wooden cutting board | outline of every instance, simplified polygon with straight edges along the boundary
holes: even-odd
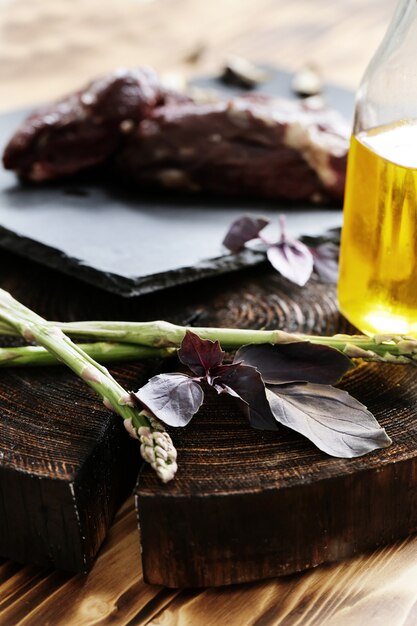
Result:
[[[217,586],[245,582],[297,572],[325,562],[340,560],[401,538],[417,530],[417,371],[413,366],[362,363],[342,381],[340,386],[367,405],[392,438],[393,446],[355,459],[338,459],[327,456],[303,437],[285,428],[276,433],[256,431],[250,428],[231,398],[212,394],[210,401],[188,427],[172,433],[179,452],[179,471],[175,482],[161,486],[147,467],[141,472],[136,489],[136,503],[142,539],[142,559],[145,579],[151,583],[177,587]],[[352,330],[338,314],[334,288],[311,280],[303,290],[290,285],[268,269],[261,273],[240,277],[223,290],[206,290],[201,305],[203,313],[197,325],[222,325],[246,327],[278,327],[286,330],[330,334]]]

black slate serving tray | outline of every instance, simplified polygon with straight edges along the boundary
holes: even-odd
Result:
[[[286,214],[289,231],[295,236],[302,234],[318,234],[328,228],[342,225],[341,208],[290,207],[283,204],[236,201],[225,199],[173,195],[166,193],[145,193],[106,185],[101,181],[88,179],[38,187],[21,185],[13,174],[0,168],[0,246],[122,296],[136,296],[220,273],[225,273],[262,262],[265,257],[258,251],[248,250],[238,255],[229,255],[222,247],[221,242],[232,221],[244,213],[259,213],[274,220],[280,212]],[[271,80],[262,86],[262,92],[291,97],[290,74],[269,67]],[[353,110],[353,95],[349,91],[329,86],[326,96],[329,103],[350,118]],[[0,150],[23,118],[28,111],[18,111],[0,115]],[[228,93],[237,93],[242,90],[224,85],[216,79],[195,80],[196,85],[218,89]]]

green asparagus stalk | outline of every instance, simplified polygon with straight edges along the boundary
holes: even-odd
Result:
[[[171,348],[156,348],[138,345],[138,344],[97,342],[93,343],[78,344],[82,350],[96,361],[100,363],[105,363],[131,361],[152,358],[164,358],[174,354],[175,350]],[[60,364],[60,361],[50,352],[40,346],[22,346],[16,347],[0,348],[0,367],[48,366]]]
[[[417,338],[400,335],[376,335],[372,337],[361,335],[350,335],[318,336],[296,333],[289,333],[278,330],[255,330],[243,329],[192,327],[192,331],[204,339],[218,340],[224,349],[231,350],[246,344],[270,343],[275,344],[299,341],[309,341],[313,343],[332,347],[352,358],[360,358],[371,361],[398,363],[417,363]],[[114,349],[115,355],[120,348],[118,344],[132,344],[156,348],[178,348],[188,328],[163,321],[143,322],[121,322],[93,321],[91,322],[73,322],[69,323],[49,322],[49,325],[58,327],[66,334],[78,340],[92,340],[108,343],[107,361],[112,360],[111,354]],[[13,331],[7,323],[0,330],[0,334],[4,330],[10,335]]]
[[[123,418],[125,427],[132,436],[139,439],[141,444],[141,454],[145,461],[149,462],[163,482],[167,482],[173,478],[177,469],[176,460],[176,451],[168,434],[152,415],[135,407],[130,395],[115,380],[104,366],[99,364],[78,345],[73,343],[60,329],[51,324],[17,301],[7,292],[0,288],[0,319],[9,326],[13,328],[28,341],[33,341],[43,347],[57,359],[65,364],[89,385],[102,399],[106,407],[112,409]]]

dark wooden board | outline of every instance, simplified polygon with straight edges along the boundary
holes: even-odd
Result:
[[[0,555],[25,563],[29,562],[75,572],[86,571],[90,568],[117,509],[132,487],[132,480],[140,465],[137,447],[125,437],[121,420],[112,415],[69,374],[62,368],[48,372],[41,370],[1,371],[0,425],[1,453],[0,476]],[[142,372],[135,369],[139,379]]]
[[[322,453],[304,438],[284,427],[277,434],[252,430],[230,398],[215,395],[188,427],[172,432],[179,454],[179,470],[176,481],[162,487],[147,467],[142,471],[136,489],[136,503],[142,539],[142,561],[145,579],[151,583],[177,587],[215,586],[239,583],[292,573],[329,561],[339,560],[401,538],[417,530],[417,371],[410,366],[394,366],[386,364],[361,364],[340,385],[368,406],[393,439],[392,447],[355,459],[335,459]],[[337,311],[334,288],[312,281],[303,289],[292,287],[267,270],[264,275],[232,283],[220,293],[206,292],[203,318],[198,320],[200,325],[262,326],[329,334],[350,330]]]
[[[221,243],[232,221],[245,212],[257,212],[272,218],[277,216],[277,210],[287,213],[288,226],[294,236],[302,234],[316,234],[341,224],[341,208],[319,208],[306,205],[296,208],[283,204],[190,196],[176,196],[172,194],[135,192],[103,184],[103,180],[94,180],[87,177],[63,184],[25,187],[19,184],[14,174],[0,168],[0,246],[120,295],[136,296],[213,275],[229,272],[262,262],[263,255],[254,251],[246,251],[239,255],[226,254]],[[270,94],[290,96],[290,74],[270,68],[271,80],[261,88]],[[349,91],[335,87],[328,87],[329,103],[349,116],[353,107],[353,96]],[[0,151],[26,113],[18,112],[0,115]],[[214,79],[197,82],[226,93],[234,93],[239,90],[226,87]]]

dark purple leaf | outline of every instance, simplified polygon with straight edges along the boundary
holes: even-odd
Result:
[[[252,240],[258,237],[259,233],[269,222],[269,220],[250,216],[244,216],[239,218],[233,222],[223,241],[224,246],[234,253],[240,252],[248,241]]]
[[[267,387],[267,395],[271,409],[278,422],[300,433],[309,439],[321,450],[332,456],[346,458],[350,458],[360,456],[377,449],[389,446],[391,441],[384,429],[380,427],[374,416],[364,406],[345,391],[326,385],[304,384],[296,384],[287,386]]]
[[[241,362],[256,368],[260,372],[265,383],[278,384],[301,381],[323,384],[336,384],[344,374],[354,366],[353,362],[345,355],[336,349],[303,341],[283,344],[252,344],[241,347],[236,353],[234,362]]]
[[[212,386],[220,393],[227,393],[242,400],[245,404],[245,412],[248,416],[251,425],[255,428],[266,430],[278,430],[277,424],[271,411],[265,392],[265,387],[260,374],[256,369],[245,365],[237,364],[218,366],[212,373],[213,377],[211,381]]]
[[[185,365],[198,376],[205,376],[211,368],[215,367],[221,364],[225,354],[222,350],[218,341],[214,342],[210,340],[201,339],[198,335],[190,331],[187,331],[182,341],[181,346],[178,351],[178,356],[181,362]]]
[[[270,246],[267,250],[267,256],[272,266],[282,275],[290,281],[300,286],[305,285],[311,275],[313,268],[313,257],[309,249],[303,244],[296,240],[285,240]]]
[[[161,374],[153,377],[134,395],[161,421],[171,426],[177,427],[186,426],[198,410],[203,402],[204,396],[203,391],[199,383],[191,378],[183,374],[176,373],[174,374]]]
[[[321,280],[328,283],[337,283],[339,270],[339,247],[335,244],[331,242],[320,244],[317,248],[311,250],[313,257],[314,268]]]

